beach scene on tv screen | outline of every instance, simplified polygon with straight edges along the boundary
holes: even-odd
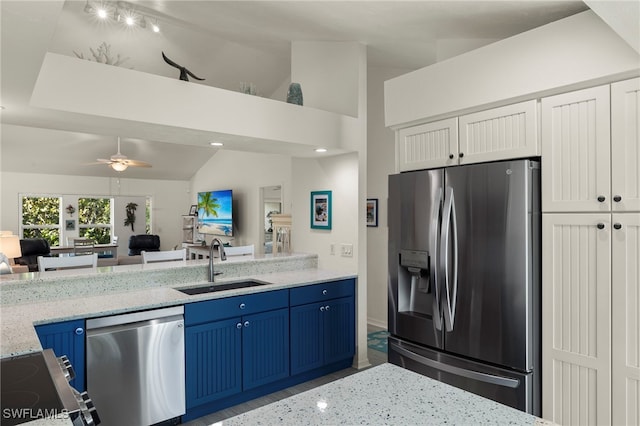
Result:
[[[219,191],[198,192],[198,211],[199,233],[224,236],[232,236],[233,232],[232,219],[233,219],[232,210],[232,190],[223,190]]]

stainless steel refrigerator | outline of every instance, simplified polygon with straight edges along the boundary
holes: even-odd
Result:
[[[403,173],[389,176],[389,296],[389,362],[535,415],[541,415],[540,227],[541,223],[539,162],[532,160],[513,160]]]

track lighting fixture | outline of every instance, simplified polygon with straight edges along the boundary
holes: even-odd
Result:
[[[131,4],[123,1],[111,2],[107,0],[98,1],[94,0],[86,0],[84,8],[84,12],[90,15],[96,16],[100,21],[107,21],[122,22],[128,27],[139,27],[143,29],[147,29],[147,19],[151,25],[151,30],[155,33],[160,33],[160,28],[157,17],[152,19],[144,13],[139,11]]]

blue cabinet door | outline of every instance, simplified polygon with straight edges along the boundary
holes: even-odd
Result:
[[[289,377],[289,308],[276,310],[242,317],[243,326],[242,331],[243,375],[243,391]]]
[[[327,303],[312,303],[304,305],[291,307],[290,312],[291,354],[291,374],[293,375],[314,369],[322,366],[324,362],[323,352],[322,323],[323,317],[320,308],[325,306]]]
[[[186,404],[188,408],[241,392],[242,388],[242,354],[241,347],[242,325],[240,317],[231,319],[187,327],[185,332],[186,364]]]
[[[291,374],[294,375],[353,357],[355,352],[355,310],[353,296],[321,302],[291,307]]]
[[[354,297],[348,297],[346,298],[336,299],[332,300],[325,304],[325,309],[323,313],[323,327],[325,364],[329,364],[353,357],[355,353],[355,322]]]
[[[86,389],[85,384],[85,320],[74,320],[37,326],[35,328],[43,349],[52,349],[57,357],[66,355],[71,363],[76,375],[75,379],[70,382],[75,389],[81,392]]]

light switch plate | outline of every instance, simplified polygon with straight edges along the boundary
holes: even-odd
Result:
[[[341,244],[341,256],[346,257],[352,257],[353,255],[353,244],[343,244],[345,243]]]

